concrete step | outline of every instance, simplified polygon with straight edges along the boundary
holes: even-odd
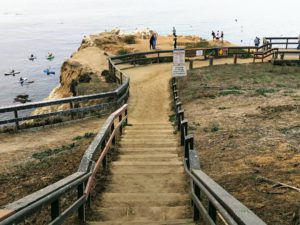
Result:
[[[149,148],[141,147],[130,147],[132,148],[121,147],[119,150],[120,155],[126,154],[127,155],[137,155],[150,154],[154,155],[165,154],[178,154],[178,152],[184,151],[179,147],[147,147]]]
[[[147,145],[154,144],[158,145],[160,144],[162,145],[169,144],[171,145],[175,143],[175,144],[179,145],[178,141],[174,140],[159,138],[161,139],[154,139],[150,138],[144,139],[132,139],[124,138],[120,140],[120,145],[127,144],[149,144]]]
[[[174,166],[167,165],[165,166],[159,165],[161,166],[151,166],[153,165],[145,166],[146,165],[140,166],[134,166],[116,165],[112,165],[111,168],[111,172],[113,175],[116,174],[159,174],[162,176],[164,176],[164,174],[168,174],[173,173],[175,177],[178,174],[184,173],[184,171],[183,166],[174,165]]]
[[[195,223],[190,219],[180,219],[176,220],[160,221],[147,220],[131,221],[126,222],[124,221],[115,221],[97,222],[87,222],[87,224],[92,225],[195,225]]]
[[[137,134],[144,135],[149,135],[166,134],[174,134],[174,130],[172,129],[158,129],[154,130],[148,129],[130,129],[126,128],[124,131],[124,134],[137,135]]]
[[[178,147],[179,145],[179,143],[166,141],[165,143],[133,143],[125,142],[127,143],[121,142],[120,143],[120,147],[123,148],[153,148],[170,147]]]
[[[169,140],[173,140],[177,141],[178,139],[176,135],[172,134],[167,134],[165,133],[159,134],[153,133],[155,134],[139,134],[141,133],[135,134],[129,134],[127,133],[122,135],[121,140],[124,139],[129,139],[133,140],[140,139],[160,139]]]
[[[119,155],[118,160],[119,162],[124,161],[154,161],[158,162],[163,161],[181,161],[177,154],[168,154],[164,153],[166,154],[135,154]]]
[[[149,206],[153,207],[170,206],[184,206],[189,205],[190,199],[188,194],[172,193],[103,193],[101,197],[102,202],[98,202],[94,205],[104,207],[112,207],[116,206],[121,207],[138,207],[142,206],[144,207]]]
[[[178,167],[183,165],[184,164],[180,161],[178,160],[176,161],[165,161],[161,162],[145,161],[116,161],[111,163],[112,167],[123,166],[129,166],[133,167],[137,166],[144,167],[161,167],[165,166],[172,167]]]
[[[107,189],[109,192],[116,193],[120,192],[125,193],[175,193],[173,192],[180,193],[186,193],[188,181],[187,180],[184,173],[176,173],[178,174],[166,173],[161,174],[153,173],[146,174],[115,174],[109,179]]]
[[[99,217],[98,219],[103,221],[116,220],[121,221],[144,220],[159,221],[172,220],[181,219],[185,219],[190,217],[190,208],[186,206],[176,206],[174,207],[109,207],[97,208],[97,214]]]

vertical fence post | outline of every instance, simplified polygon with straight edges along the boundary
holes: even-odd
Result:
[[[102,161],[102,166],[104,171],[107,171],[107,155],[105,155]],[[104,139],[101,145],[101,153],[103,151],[106,145],[106,140]]]
[[[237,54],[235,54],[234,57],[234,64],[237,64]]]
[[[182,122],[181,120],[181,130],[180,128],[181,132],[180,131],[181,138],[181,146],[184,146],[185,136],[189,135],[188,134],[188,122],[187,120],[183,120]]]
[[[78,216],[79,220],[83,221],[84,223],[85,221],[85,206],[84,204],[78,208]],[[84,189],[85,187],[84,182],[80,184],[79,184],[77,188],[77,194],[78,198],[82,197],[84,193]]]
[[[60,214],[60,200],[59,199],[55,200],[55,201],[51,203],[51,219],[52,221],[56,219]]]
[[[209,66],[213,66],[213,61],[214,59],[211,55],[209,58]]]
[[[288,44],[289,40],[287,37],[286,44],[286,50],[288,48]]]
[[[122,123],[119,128],[120,135],[122,135],[123,130]],[[120,114],[119,117],[119,123],[121,123],[122,119],[122,114]]]
[[[196,205],[197,204],[193,204],[193,217],[194,221],[199,221],[200,219],[200,213]],[[193,182],[194,192],[198,199],[201,200],[200,192],[200,188]]]
[[[72,111],[73,107],[74,109],[73,102],[70,102],[70,108]],[[74,120],[74,114],[75,113],[71,112],[71,119]]]
[[[123,84],[123,73],[121,71],[120,76],[120,84]]]
[[[195,61],[191,60],[190,59],[189,66],[189,70],[192,70],[193,68],[193,62]]]
[[[214,222],[216,222],[217,218],[217,212],[215,206],[209,201],[208,211],[209,215]]]
[[[194,139],[193,135],[188,135],[185,137],[184,146],[184,156],[187,160],[187,166],[190,170],[190,162],[189,151],[192,149],[194,149]]]
[[[114,121],[111,127],[111,134],[114,132],[115,126]],[[112,145],[115,145],[116,143],[116,138],[114,134],[112,141]]]
[[[177,113],[177,118],[178,128],[178,132],[180,129],[182,119],[183,121],[184,119],[184,110],[179,110]]]
[[[160,63],[160,53],[158,53],[157,58],[157,63]]]
[[[126,119],[125,122],[127,126],[128,124],[128,109],[126,107],[125,111],[125,115]]]
[[[15,119],[18,119],[18,111],[16,110],[14,110],[14,113]],[[19,122],[17,121],[14,123],[16,124],[16,128],[19,129],[20,129],[19,124]]]

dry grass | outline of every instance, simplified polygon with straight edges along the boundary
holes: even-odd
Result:
[[[300,181],[300,102],[300,67],[279,67],[268,64],[247,64],[243,65],[228,65],[209,67],[191,71],[187,79],[179,80],[180,91],[179,95],[186,113],[196,139],[196,146],[199,151],[203,170],[207,173],[227,190],[264,220],[267,224],[278,225],[286,225],[290,224],[293,212],[300,200],[300,193],[287,188],[276,188],[269,184],[261,181],[260,176],[299,187]]]

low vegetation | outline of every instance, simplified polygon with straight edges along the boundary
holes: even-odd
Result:
[[[270,181],[280,182],[299,188],[300,178],[299,174],[300,166],[300,128],[299,124],[300,118],[300,66],[275,66],[268,64],[246,64],[242,65],[222,65],[193,70],[189,72],[187,79],[179,79],[179,95],[185,111],[185,116],[189,121],[191,127],[190,132],[194,133],[196,143],[195,145],[200,154],[202,169],[238,199],[262,218],[267,224],[290,225],[293,212],[299,203],[300,193],[293,189],[276,185]]]

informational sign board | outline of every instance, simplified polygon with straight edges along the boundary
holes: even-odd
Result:
[[[184,66],[173,66],[172,71],[172,76],[175,77],[182,77],[187,76],[187,74],[186,67]]]
[[[185,50],[183,49],[175,49],[173,52],[173,61],[172,76],[175,77],[180,77],[187,76],[187,73],[185,65]]]
[[[175,49],[173,52],[173,64],[174,66],[185,65],[185,50],[183,49]]]
[[[204,51],[202,50],[197,50],[196,52],[196,56],[203,56],[204,55]]]
[[[222,48],[224,49],[219,49],[218,52],[218,56],[228,56],[228,48]]]

